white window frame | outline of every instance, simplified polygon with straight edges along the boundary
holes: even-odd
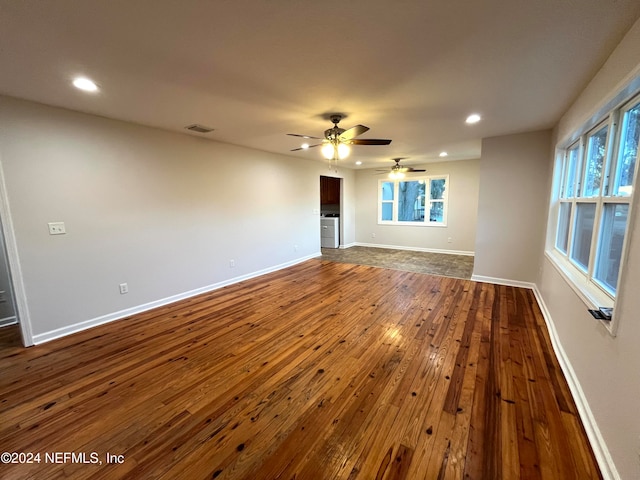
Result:
[[[407,175],[406,177],[399,179],[393,179],[387,178],[378,180],[378,193],[377,197],[378,205],[378,224],[383,225],[413,226],[424,227],[446,227],[448,216],[448,205],[450,185],[449,175],[411,176]],[[398,221],[399,199],[399,186],[401,182],[420,181],[424,181],[427,185],[425,188],[425,193],[430,195],[431,189],[430,183],[434,180],[445,180],[445,187],[442,199],[437,199],[425,198],[425,212],[423,221]],[[439,202],[443,203],[443,222],[431,221],[429,213],[432,202]],[[382,187],[383,183],[392,183],[394,188],[393,193],[393,200],[382,200]],[[392,220],[382,220],[382,207],[383,203],[392,204]]]
[[[557,185],[554,190],[552,199],[555,203],[555,208],[551,210],[550,224],[552,231],[546,253],[556,267],[589,308],[609,307],[614,309],[614,315],[611,321],[604,323],[611,334],[615,335],[616,326],[615,317],[615,304],[619,294],[620,279],[627,254],[628,234],[632,217],[632,203],[638,184],[638,169],[640,169],[640,154],[636,159],[631,195],[614,195],[617,179],[617,164],[622,151],[621,138],[624,132],[619,123],[625,118],[625,114],[640,102],[640,93],[636,94],[603,116],[597,124],[581,133],[578,139],[563,147],[558,148],[559,155],[556,157]],[[622,247],[616,292],[595,277],[599,251],[599,245],[602,240],[604,209],[606,204],[617,204],[628,205],[627,222]],[[588,266],[586,270],[581,268],[572,258],[572,253],[577,210],[577,205],[586,203],[595,204],[596,209],[591,242]],[[600,130],[604,125],[608,125],[608,132],[603,163],[600,191],[597,196],[586,197],[582,196],[586,188],[588,145],[589,137]],[[571,212],[569,217],[567,251],[563,252],[558,246],[558,236],[561,231],[559,224],[561,203],[571,203]],[[575,170],[574,193],[571,197],[566,196],[567,177],[569,165],[569,152],[578,145],[578,158]]]

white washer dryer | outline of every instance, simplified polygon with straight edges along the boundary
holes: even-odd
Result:
[[[339,217],[321,217],[321,247],[326,248],[339,248]]]

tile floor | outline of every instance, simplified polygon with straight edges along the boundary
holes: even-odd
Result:
[[[337,249],[321,248],[322,254],[321,259],[336,262],[366,265],[436,275],[466,279],[470,279],[473,272],[474,256],[457,255],[392,249],[372,247],[354,246],[346,249]]]

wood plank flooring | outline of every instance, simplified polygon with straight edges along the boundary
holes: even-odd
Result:
[[[0,477],[4,479],[270,479],[581,479],[601,478],[564,378],[553,353],[543,318],[529,290],[415,273],[315,260],[29,349],[5,346],[0,352],[0,452],[40,453],[40,463],[0,464]]]

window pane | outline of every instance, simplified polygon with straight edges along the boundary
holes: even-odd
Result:
[[[407,181],[405,182],[399,182],[398,199],[398,221],[413,222],[424,222],[425,192],[425,181]]]
[[[599,281],[613,293],[615,293],[616,289],[623,243],[627,222],[628,210],[629,206],[626,204],[605,204],[604,209],[603,221],[598,250],[597,262],[595,276]]]
[[[585,176],[584,197],[598,196],[602,178],[603,165],[604,161],[608,126],[605,126],[589,137],[588,144],[587,159]]]
[[[640,136],[640,102],[625,113],[622,125],[620,150],[617,164],[614,191],[614,195],[621,196],[630,196],[632,192],[632,186],[634,173],[637,157],[637,153]]]
[[[430,216],[429,220],[432,222],[437,222],[444,223],[444,203],[441,201],[432,201],[430,207]]]
[[[445,183],[445,179],[435,179],[431,181],[431,200],[439,199],[444,199]]]
[[[568,202],[561,202],[560,207],[557,232],[556,247],[566,254],[567,252],[569,232],[569,225],[571,213],[572,204]]]
[[[393,212],[393,203],[383,202],[382,205],[382,216],[381,220],[384,221],[390,221],[394,218],[392,218]]]
[[[576,207],[576,217],[574,225],[574,232],[572,246],[571,257],[582,269],[586,271],[588,267],[594,222],[596,205],[591,203],[579,203]]]
[[[576,192],[576,172],[578,161],[579,146],[576,146],[568,151],[567,160],[568,163],[567,168],[565,182],[565,190],[563,194],[563,198],[571,198],[575,196]]]
[[[392,182],[382,182],[382,200],[393,200],[394,198],[394,183]]]

